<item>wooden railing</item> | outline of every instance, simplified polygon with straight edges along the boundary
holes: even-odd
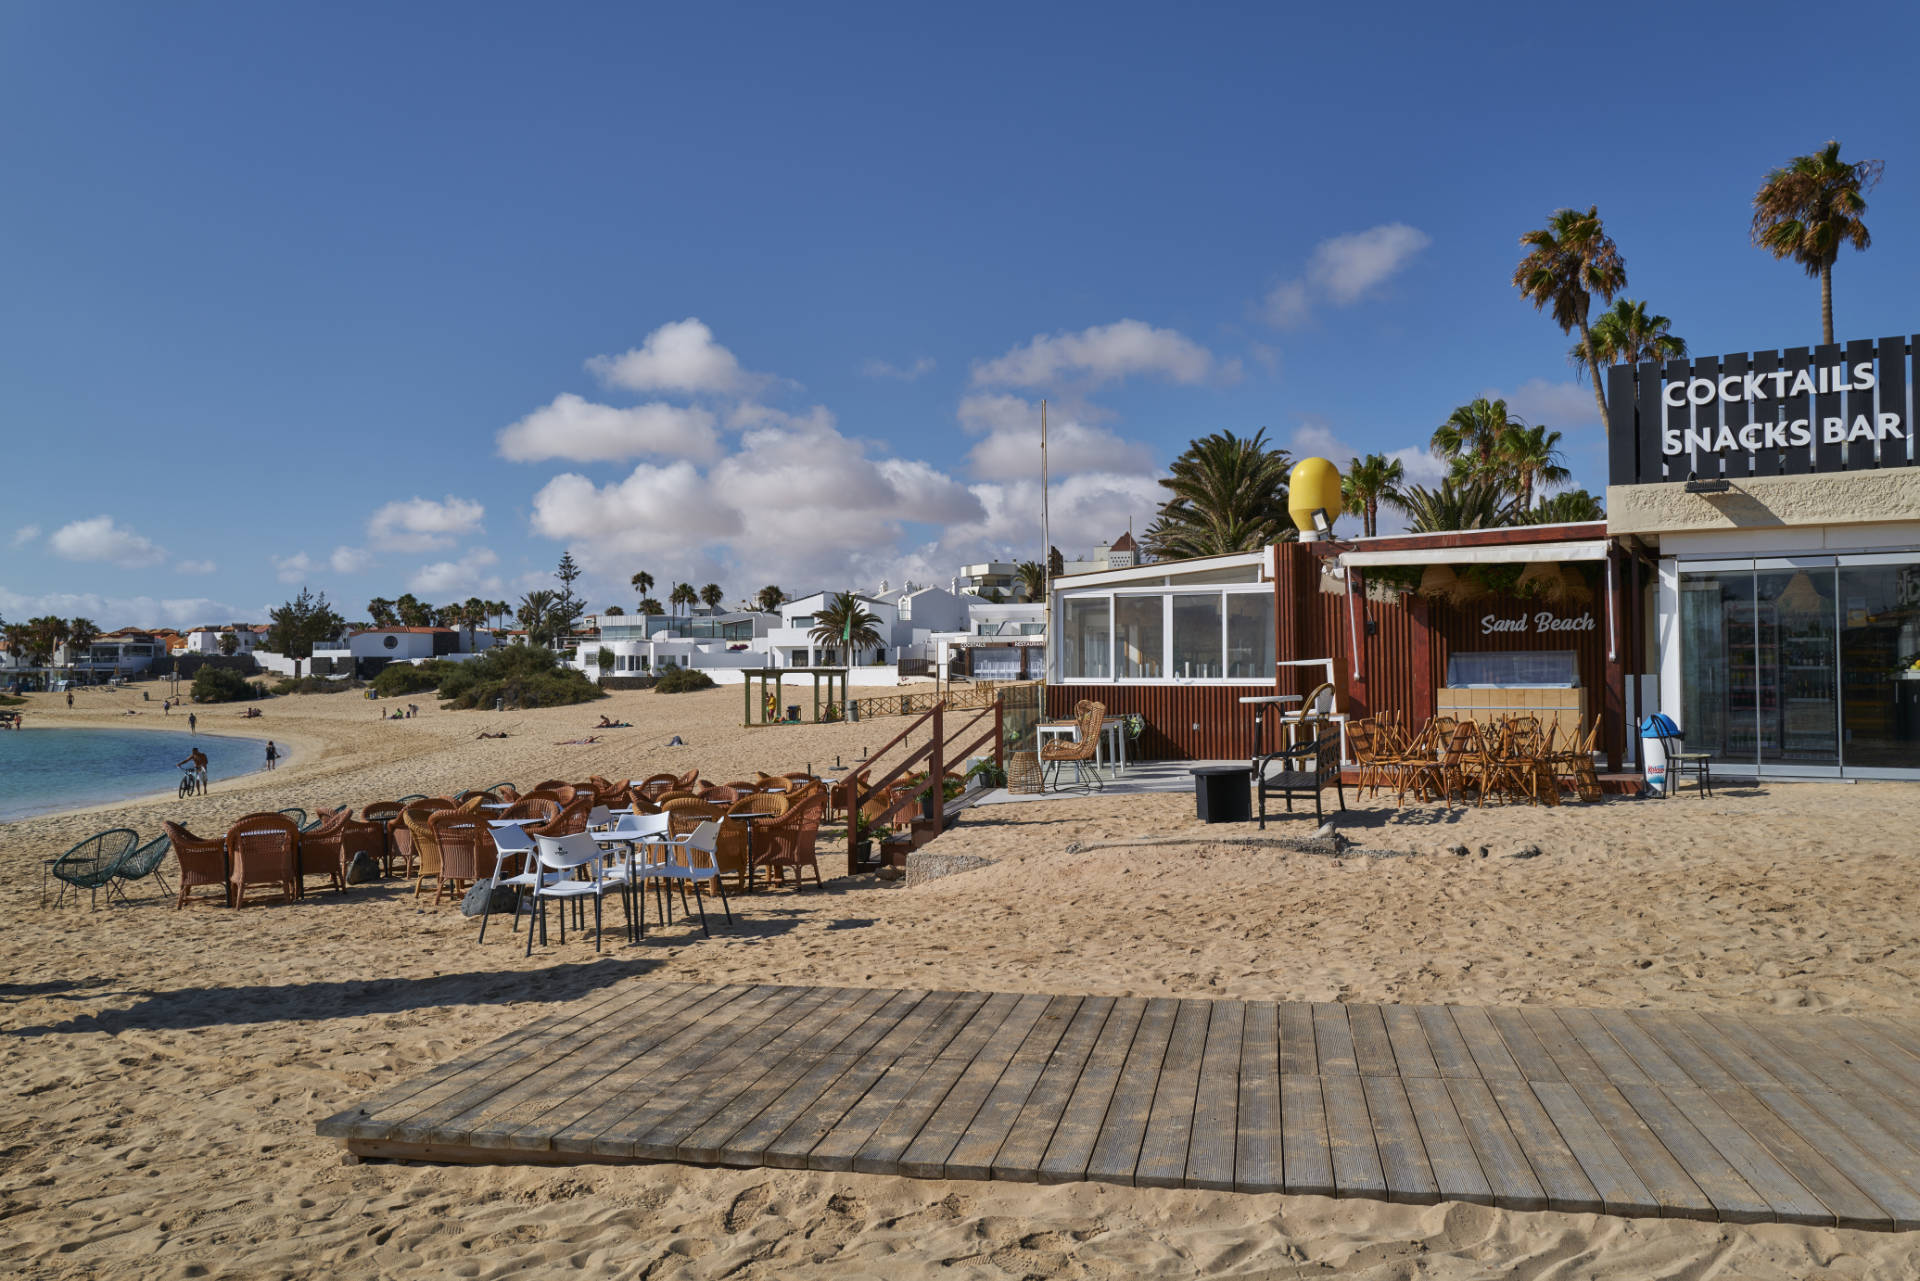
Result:
[[[949,733],[947,727],[947,707],[938,701],[849,774],[843,783],[846,806],[849,874],[875,869],[879,861],[862,861],[858,849],[864,808],[925,761],[927,778],[896,795],[884,809],[866,819],[865,826],[875,831],[912,807],[921,806],[930,791],[934,798],[931,835],[938,836],[943,829],[945,806],[944,786],[950,762],[963,762],[990,745],[996,766],[1004,769],[1003,713],[998,699]],[[876,781],[869,781],[882,766],[882,759],[897,747],[905,753]],[[922,728],[927,730],[925,742],[917,747],[911,742]],[[988,722],[982,732],[967,738],[982,722]]]
[[[887,696],[856,698],[860,718],[894,715],[912,715],[930,712],[936,706],[943,706],[949,710],[972,710],[989,708],[997,702],[1001,692],[1010,682],[981,682],[961,690],[950,689],[939,692],[921,692]]]

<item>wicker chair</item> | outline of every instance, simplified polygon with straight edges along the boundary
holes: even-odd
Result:
[[[299,896],[299,828],[287,815],[276,813],[256,813],[244,816],[229,829],[227,840],[235,907],[244,907],[248,887],[254,885],[278,885],[289,901]]]
[[[556,802],[542,798],[523,798],[513,803],[500,817],[504,820],[524,820],[536,825],[545,825],[557,818],[562,807]]]
[[[688,771],[676,777],[674,790],[691,791],[698,782],[699,772],[697,768]]]
[[[484,790],[498,801],[504,801],[511,803],[519,799],[519,793],[513,784],[509,782],[499,782],[488,787]]]
[[[296,807],[290,807],[276,811],[292,820],[297,828],[305,828],[309,821],[307,813],[304,809]]]
[[[732,788],[739,796],[743,797],[756,794],[762,790],[761,786],[755,782],[743,780],[731,780],[723,785]]]
[[[697,794],[698,798],[711,804],[723,806],[731,804],[741,799],[744,795],[751,794],[752,788],[746,793],[740,792],[735,786],[728,784],[714,784],[706,787]]]
[[[804,888],[803,868],[812,868],[817,886],[824,886],[815,852],[819,827],[827,807],[827,800],[824,790],[815,790],[793,802],[785,814],[757,824],[756,840],[763,843],[764,852],[759,860],[776,882],[783,885],[786,868],[794,869],[796,890]]]
[[[470,885],[479,878],[483,867],[491,869],[494,861],[494,852],[489,830],[483,821],[471,814],[454,811],[436,813],[428,820],[440,858],[440,872],[434,902],[439,903],[444,892],[453,887],[457,896],[461,885]]]
[[[407,854],[411,849],[411,838],[400,818],[404,807],[399,801],[379,801],[363,806],[362,817],[365,822],[380,825],[382,833],[382,844],[376,855],[381,863],[383,875],[392,875],[394,859],[399,858],[404,865]],[[406,851],[401,850],[399,844],[403,838],[406,842]]]
[[[534,791],[542,791],[555,790],[570,786],[565,780],[557,779],[549,779],[536,784]]]
[[[735,815],[766,815],[777,818],[787,812],[790,804],[785,796],[768,794],[745,796],[725,807],[724,814],[729,820],[721,822],[716,853],[717,863],[722,875],[737,874],[737,886],[750,891],[754,867],[764,858],[768,846],[755,835],[750,837],[748,829],[760,826],[764,820],[746,821],[731,818]],[[749,860],[750,843],[752,856]]]
[[[108,889],[110,902],[112,897],[112,882],[123,864],[139,845],[139,834],[132,829],[116,828],[98,833],[77,844],[51,864],[49,871],[62,885],[55,907],[63,900],[68,887],[89,890],[90,905],[97,907],[97,893],[103,887]]]
[[[336,891],[344,893],[346,886],[345,828],[351,812],[345,806],[335,810],[321,810],[319,826],[301,832],[298,845],[297,873],[304,894],[306,877],[316,875],[324,875],[330,878]]]
[[[182,826],[172,822],[162,822],[163,829],[175,854],[180,882],[175,908],[183,908],[190,899],[190,889],[196,886],[214,885],[222,888],[223,905],[231,906],[233,897],[229,876],[224,840],[197,837]]]
[[[163,895],[173,893],[160,870],[170,844],[168,837],[164,834],[135,850],[127,856],[115,874],[116,885],[110,888],[125,900],[125,885],[151,877],[159,886]]]
[[[457,804],[456,808],[457,812],[468,814],[478,813],[485,804],[493,803],[493,799],[487,792],[473,792]]]
[[[454,809],[451,804],[443,800],[427,800],[407,807],[402,814],[402,819],[411,838],[411,854],[405,874],[415,880],[415,898],[419,893],[425,878],[429,876],[438,877],[440,873],[440,858],[430,825],[432,815]]]
[[[649,776],[639,784],[636,790],[651,800],[657,801],[668,792],[676,790],[675,785],[677,781],[676,776],[668,773],[660,773]]]
[[[670,791],[655,798],[655,802],[663,811],[669,803],[677,800],[700,799],[693,791]]]
[[[1097,760],[1105,712],[1104,704],[1091,700],[1082,700],[1076,706],[1075,740],[1068,742],[1052,739],[1039,751],[1043,769],[1057,785],[1060,766],[1069,762],[1075,766],[1076,781],[1084,790],[1091,779],[1091,790],[1101,790],[1102,785],[1096,769],[1087,769]]]

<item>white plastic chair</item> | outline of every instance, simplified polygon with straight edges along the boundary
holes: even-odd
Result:
[[[706,820],[684,836],[661,842],[680,858],[668,858],[660,875],[679,884],[684,909],[686,888],[690,883],[694,888],[694,898],[699,910],[704,936],[711,937],[704,907],[704,886],[711,882],[718,891],[729,927],[733,922],[717,860],[717,848],[720,820]]]
[[[624,846],[624,850],[608,850],[614,864],[606,876],[610,884],[618,884],[624,892],[643,893],[645,881],[656,880],[656,907],[666,919],[667,907],[662,904],[657,880],[664,877],[663,864],[656,862],[651,852],[665,839],[670,816],[622,813],[614,824],[602,831],[593,833],[594,839],[605,847]],[[644,899],[634,917],[638,923],[638,937],[644,937]],[[630,939],[636,937],[630,928]]]
[[[538,877],[533,892],[542,945],[546,944],[546,900],[561,900],[561,943],[565,942],[565,905],[591,897],[595,906],[596,951],[601,950],[602,904],[607,885],[602,864],[604,855],[590,833],[578,833],[559,837],[537,836]],[[575,879],[575,874],[588,868],[593,873],[590,880]],[[534,931],[530,921],[526,954],[530,957]]]
[[[513,888],[522,899],[540,883],[535,839],[517,824],[496,821],[490,824],[493,843],[496,851],[491,879],[494,888]],[[522,858],[521,872],[509,877],[502,877],[500,873],[504,862],[516,857]],[[492,895],[483,914],[479,940],[483,942],[491,910]],[[516,900],[513,927],[516,932],[520,907]]]
[[[598,831],[607,827],[613,822],[612,814],[606,805],[596,805],[590,808],[585,825],[588,831]]]

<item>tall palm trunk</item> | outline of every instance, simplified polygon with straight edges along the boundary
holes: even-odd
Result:
[[[1591,337],[1591,332],[1586,317],[1581,317],[1579,327],[1582,334],[1582,347],[1585,352],[1591,375],[1594,394],[1600,414],[1600,418],[1604,439],[1608,426],[1608,409],[1605,397],[1601,365]]]
[[[1831,262],[1822,265],[1820,273],[1823,340],[1824,344],[1831,345],[1834,341],[1833,318],[1832,309]]]
[[[1374,537],[1376,532],[1378,503],[1375,497],[1369,495],[1365,501],[1364,508],[1364,533],[1366,537]]]

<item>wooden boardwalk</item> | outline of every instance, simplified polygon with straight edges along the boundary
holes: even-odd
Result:
[[[1920,1020],[1528,1007],[1379,1006],[632,982],[577,1002],[322,1121],[317,1130],[365,1156],[447,1161],[574,1163],[660,1160],[1032,1182],[1096,1180],[1135,1185],[1377,1198],[1408,1203],[1460,1200],[1513,1208],[1907,1230],[1920,1226]]]

